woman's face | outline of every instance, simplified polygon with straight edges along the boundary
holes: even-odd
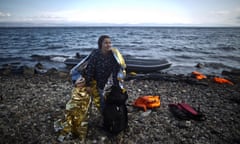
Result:
[[[102,45],[102,49],[103,53],[107,53],[107,52],[111,51],[111,47],[112,47],[110,38],[105,38],[103,41]]]

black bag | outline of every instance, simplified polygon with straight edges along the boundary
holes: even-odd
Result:
[[[111,89],[110,93],[106,95],[105,108],[104,106],[103,113],[103,125],[105,130],[113,134],[117,134],[122,131],[128,127],[128,117],[126,104],[125,104],[128,97],[127,93],[125,92],[124,94],[122,91],[119,87],[116,87],[112,86]]]
[[[104,107],[103,116],[104,120],[102,121],[104,122],[103,125],[105,130],[113,134],[117,134],[127,128],[128,124],[127,108],[126,105],[122,105],[118,106],[113,104],[108,104]]]
[[[124,105],[127,99],[128,99],[128,95],[127,92],[122,92],[122,89],[121,88],[116,86],[112,86],[110,89],[110,92],[105,95],[105,103],[108,104]]]

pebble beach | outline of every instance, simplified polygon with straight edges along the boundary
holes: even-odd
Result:
[[[127,102],[129,125],[127,129],[116,136],[112,136],[101,128],[101,117],[94,104],[91,108],[91,112],[89,122],[89,128],[86,143],[106,144],[111,143],[144,144],[148,143],[179,144],[240,144],[240,75],[226,77],[234,83],[234,85],[224,84],[219,84],[212,81],[212,76],[207,76],[207,79],[199,81],[190,76],[164,74],[160,74],[156,77],[129,77],[125,82],[129,98]],[[24,144],[28,143],[55,144],[60,143],[57,139],[58,134],[54,130],[54,121],[64,117],[64,113],[66,102],[70,99],[72,86],[70,79],[67,73],[62,73],[56,72],[52,74],[0,74],[0,94],[1,98],[0,105],[0,143],[7,144],[19,143]],[[186,120],[177,119],[169,110],[168,104],[184,102],[196,108],[199,108],[206,118],[204,121]],[[132,104],[137,97],[146,95],[159,95],[161,99],[161,107],[149,110],[145,112],[138,108],[133,107]],[[78,138],[66,140],[62,142],[68,144],[81,143]]]

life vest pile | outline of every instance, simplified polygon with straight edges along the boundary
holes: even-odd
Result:
[[[197,78],[195,79],[201,80],[202,79],[206,79],[207,77],[201,73],[196,71],[193,71],[192,74]]]
[[[227,84],[234,85],[232,82],[224,78],[214,77],[213,80],[214,82],[222,84],[226,83]]]
[[[146,112],[147,108],[155,108],[160,107],[160,96],[156,96],[148,95],[146,96],[142,96],[138,98],[134,101],[133,106],[141,108],[143,108],[144,112],[145,110]]]
[[[231,83],[231,81],[224,78],[216,77],[215,78],[214,76],[213,81],[220,84],[227,84],[234,85],[232,81]],[[194,71],[193,70],[192,75],[196,77],[195,78],[199,80],[206,79],[207,77],[201,73],[196,71]]]

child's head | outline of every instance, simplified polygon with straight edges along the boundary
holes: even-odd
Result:
[[[85,85],[85,78],[81,76],[76,80],[75,85],[75,87],[84,87]]]

